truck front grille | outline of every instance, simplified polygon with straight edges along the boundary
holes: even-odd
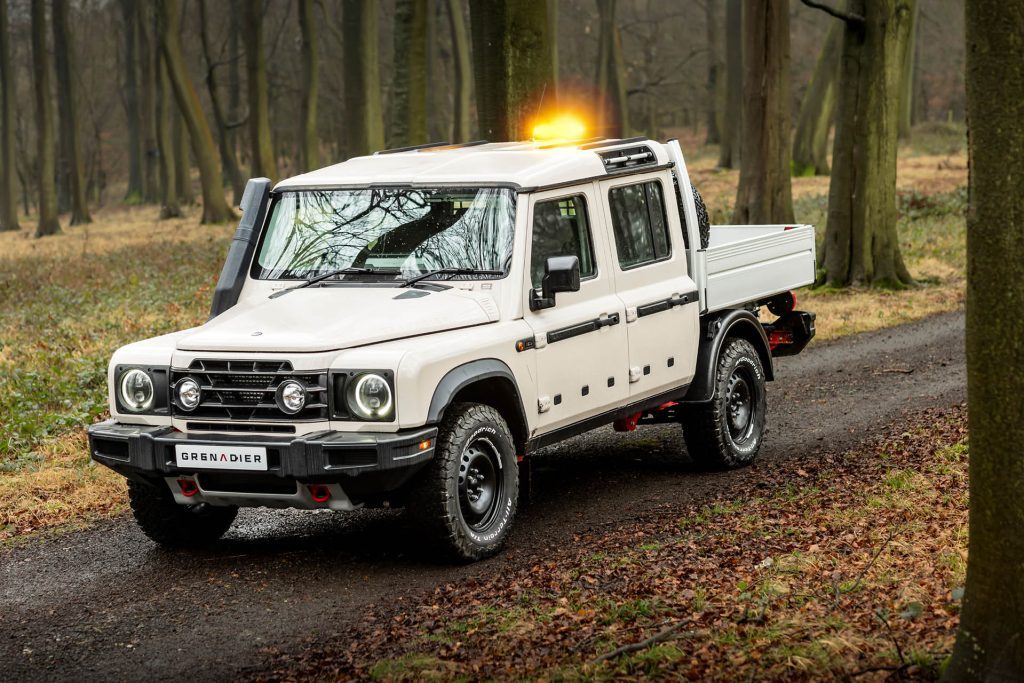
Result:
[[[221,360],[195,359],[187,370],[172,369],[171,375],[172,387],[184,377],[191,377],[200,384],[202,392],[200,404],[194,411],[185,411],[174,402],[173,414],[179,418],[241,421],[311,421],[328,419],[327,371],[307,371],[295,372],[290,361]],[[298,381],[306,388],[307,404],[298,414],[288,415],[279,408],[276,402],[276,392],[281,383],[289,379]]]

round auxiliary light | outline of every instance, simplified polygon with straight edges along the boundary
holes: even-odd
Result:
[[[153,407],[155,394],[153,382],[149,375],[141,369],[134,368],[127,371],[122,375],[119,386],[121,401],[128,410],[134,412],[142,412]]]
[[[390,416],[393,405],[392,391],[386,379],[377,373],[366,373],[356,377],[349,383],[346,391],[348,404],[353,413],[358,417],[369,420],[383,419]]]
[[[305,406],[307,399],[306,391],[303,385],[297,381],[293,380],[287,380],[278,387],[276,394],[276,401],[280,409],[287,414],[292,415],[299,413]]]
[[[199,405],[201,398],[201,389],[199,384],[193,378],[185,378],[178,382],[176,389],[178,405],[183,409],[187,411],[192,411]]]

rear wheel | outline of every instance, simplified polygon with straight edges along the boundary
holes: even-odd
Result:
[[[409,500],[409,512],[444,555],[460,561],[475,561],[495,554],[502,546],[509,532],[516,513],[518,493],[518,469],[512,437],[505,421],[494,408],[482,404],[460,403],[449,407],[440,428],[434,457],[416,483]]]
[[[231,506],[220,507],[207,504],[182,505],[177,503],[167,487],[162,482],[156,485],[129,480],[128,487],[130,505],[137,524],[150,539],[162,545],[180,548],[207,545],[217,540],[229,529],[237,514],[237,507]]]
[[[701,466],[712,469],[734,468],[751,464],[760,448],[764,432],[766,409],[765,373],[759,355],[751,343],[743,339],[732,338],[725,341],[720,351],[716,367],[714,398],[709,403],[696,406],[684,413],[682,421],[685,441],[691,458]]]

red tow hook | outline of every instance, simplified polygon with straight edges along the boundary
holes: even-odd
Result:
[[[326,503],[331,497],[331,493],[329,488],[327,485],[319,484],[313,484],[308,487],[313,501],[317,503]]]
[[[177,482],[180,488],[182,495],[186,497],[194,497],[199,491],[197,483],[193,480],[181,478]]]

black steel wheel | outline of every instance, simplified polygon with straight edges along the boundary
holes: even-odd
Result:
[[[709,403],[689,408],[682,418],[684,436],[689,454],[694,461],[707,468],[720,469],[743,466],[752,463],[760,448],[764,432],[766,407],[765,374],[760,357],[751,343],[743,339],[732,338],[725,341],[718,357],[714,398]]]
[[[513,439],[506,423],[498,411],[488,405],[460,403],[448,407],[439,430],[434,456],[414,482],[408,503],[409,514],[434,542],[441,554],[458,561],[474,561],[496,554],[505,541],[515,518],[518,496],[518,467]]]

